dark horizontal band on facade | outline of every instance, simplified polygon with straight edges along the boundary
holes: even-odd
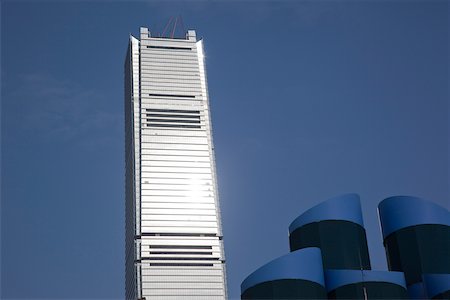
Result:
[[[163,155],[157,154],[149,154],[145,153],[141,154],[141,162],[146,162],[150,163],[157,162],[174,162],[179,163],[177,162],[184,163],[206,163],[210,164],[211,162],[209,155],[209,154],[206,149],[204,155],[198,155],[192,156],[188,154],[182,155],[178,154],[168,154],[170,155],[162,154]]]
[[[212,246],[208,246],[190,245],[149,245],[149,248],[156,249],[212,249]]]
[[[223,276],[219,275],[196,275],[198,274],[190,276],[197,278],[201,278],[203,282],[213,283],[217,283],[221,282],[220,278]],[[149,280],[143,279],[142,283],[151,283],[155,284],[160,283],[167,283],[167,281],[161,281],[157,279],[153,278]],[[181,279],[177,279],[172,282],[177,283],[188,283],[192,284],[192,281],[188,281]],[[149,270],[145,268],[144,264],[142,270]],[[214,280],[216,278],[220,280]],[[195,287],[191,289],[196,289]],[[173,275],[169,275],[169,276],[173,276]],[[178,276],[176,275],[174,275],[174,276]],[[155,277],[157,276],[152,276]]]
[[[187,176],[188,175],[195,175],[195,179],[198,180],[213,180],[212,175],[211,173],[189,172],[176,172],[158,171],[157,174],[150,174],[154,176],[152,176],[140,177],[143,179],[142,183],[148,183],[150,182],[145,182],[145,180],[157,179],[164,180],[192,180],[192,176]],[[181,176],[185,176],[187,177],[171,177],[171,175],[175,175],[178,174]],[[143,173],[147,173],[150,171],[143,171]],[[171,195],[166,195],[169,196]]]
[[[189,223],[193,222],[198,223],[214,223],[217,221],[215,220],[198,220],[194,221],[184,220],[170,219],[166,219],[168,220],[145,220],[143,221],[154,222],[182,222]],[[173,225],[169,224],[167,225],[162,225],[166,228],[175,227],[180,227],[180,225]],[[153,216],[159,215],[157,216],[166,215],[172,215],[170,214],[146,214],[149,215],[155,215]],[[205,215],[211,217],[215,217],[214,213],[210,215]],[[212,225],[208,225],[210,226],[200,226],[200,227],[204,227],[211,228]],[[197,215],[191,215],[194,216],[199,216]],[[202,216],[206,216],[204,215],[199,215]],[[199,227],[198,224],[196,227]],[[216,226],[212,227],[215,228],[215,227]],[[176,214],[179,215],[181,214]]]
[[[207,143],[201,142],[197,142],[193,141],[193,142],[186,141],[182,142],[170,141],[154,141],[148,142],[146,141],[141,144],[148,146],[148,148],[143,148],[149,150],[165,150],[188,151],[203,151],[203,157],[209,157],[209,148]],[[156,154],[152,153],[143,153],[140,155],[146,155],[151,156],[146,159],[149,160],[153,160],[160,161],[157,156],[166,156],[166,154],[161,154],[161,152]],[[178,145],[187,146],[188,149],[183,148],[177,149],[173,148],[167,149],[163,149],[166,147],[173,147],[174,145]],[[190,156],[191,152],[188,154],[178,156]],[[176,154],[172,154],[172,156],[177,156]],[[156,147],[163,147],[163,148],[155,148]],[[208,162],[210,161],[202,161],[204,162]],[[198,154],[194,156],[199,156]],[[172,161],[174,160],[169,160]]]
[[[164,188],[166,189],[160,188],[143,188],[140,190],[153,191],[157,191],[161,192],[174,191],[174,188],[172,187],[170,188]],[[185,193],[192,193],[192,188],[183,189],[175,189],[176,192]],[[214,193],[211,189],[207,190],[202,190],[196,189],[196,193],[199,192],[209,193],[213,194]],[[158,185],[160,185],[159,183]]]
[[[186,65],[173,65],[167,66],[169,65],[164,65],[153,63],[149,63],[145,64],[144,68],[141,68],[141,72],[143,70],[153,71],[154,70],[171,70],[175,71],[182,70],[187,70],[193,72],[194,72],[198,70],[198,67]]]
[[[181,266],[192,267],[213,267],[214,265],[215,264],[191,263],[193,264],[187,263],[150,263],[150,266],[158,266],[177,267]]]
[[[189,236],[196,237],[220,237],[218,238],[222,237],[218,235],[213,233],[141,233],[141,235],[136,235],[135,238],[140,238],[143,236],[166,236],[177,237],[175,236],[185,237]]]
[[[142,221],[154,221],[163,222],[170,221],[187,222],[191,223],[192,222],[214,222],[217,220],[184,220],[176,219],[175,215],[177,217],[185,215],[191,217],[195,216],[198,217],[204,216],[205,217],[213,217],[217,215],[211,212],[216,210],[213,208],[200,209],[198,208],[142,208],[141,211],[142,216],[165,216],[169,217],[174,215],[175,219],[154,220],[154,219],[147,220],[142,219]],[[166,212],[152,212],[152,210],[157,210],[155,211],[161,210]],[[173,225],[165,225],[170,226],[178,227],[179,226]]]
[[[200,175],[211,174],[211,172],[201,172],[197,171],[193,172],[189,172],[173,171],[168,171],[164,170],[166,171],[158,171],[158,173],[163,173],[180,174],[196,174]],[[190,169],[202,169],[200,168],[190,167],[192,168]],[[205,169],[210,169],[208,168],[202,168]],[[182,167],[185,168],[189,168],[187,167]],[[142,171],[145,172],[147,171]],[[142,167],[141,168],[142,170]]]
[[[143,57],[174,57],[173,53],[172,53],[168,51],[153,51],[151,52],[146,50],[146,48],[143,48],[143,51],[139,54]],[[196,49],[195,47],[190,49],[192,49],[192,51],[181,51],[177,53],[177,56],[183,57],[187,57],[198,58]],[[190,48],[188,47],[181,47],[184,48]],[[147,46],[151,46],[149,45],[144,45]],[[151,49],[152,48],[147,48],[147,49]]]
[[[150,135],[147,133],[153,134],[155,130],[164,130],[164,132],[169,134],[173,132],[176,133],[181,133],[179,132],[188,133],[188,132],[195,133],[204,133],[206,128],[205,127],[201,127],[200,130],[195,128],[192,129],[186,128],[185,127],[183,131],[177,130],[177,128],[172,128],[168,127],[162,128],[156,128],[158,127],[153,128],[147,127],[146,126],[141,128],[142,129],[141,134],[143,136]]]
[[[144,87],[160,86],[158,87],[166,86],[170,86],[177,85],[177,87],[193,87],[197,89],[201,88],[200,82],[199,84],[200,78],[198,77],[177,77],[173,76],[172,78],[161,78],[161,76],[152,76],[154,77],[150,77],[142,78],[142,84],[146,86]]]
[[[194,252],[182,251],[178,252],[174,251],[150,251],[150,254],[153,255],[211,255],[214,253],[210,252],[200,252],[192,251]]]
[[[204,154],[208,153],[209,154],[208,150],[209,146],[207,149],[186,148],[182,148],[162,149],[154,148],[155,144],[180,144],[178,143],[172,143],[170,140],[171,137],[180,138],[185,138],[182,136],[172,136],[168,135],[162,136],[163,138],[168,137],[168,140],[159,142],[155,141],[143,142],[142,144],[141,153],[143,154],[155,156],[175,156],[179,155],[181,156],[190,155],[194,152],[191,151],[198,151],[203,152],[199,154]],[[142,134],[142,139],[147,139],[147,138],[151,139],[155,137],[160,137],[160,135],[150,134]],[[195,143],[189,142],[191,143],[183,143],[183,145],[202,145],[204,146],[209,144],[203,143]],[[168,152],[159,152],[156,150],[168,150]],[[194,138],[206,138],[202,136],[198,137],[193,135]],[[183,154],[183,151],[189,151],[189,154]],[[190,136],[187,136],[185,140],[189,141]],[[176,153],[171,153],[171,151],[179,151]],[[199,132],[197,129],[193,132]],[[178,129],[177,132],[181,132]]]
[[[192,209],[199,210],[211,210],[211,208],[202,208],[190,207],[181,208],[184,210],[184,209],[188,210]],[[172,207],[170,208],[153,208],[141,207],[141,209],[172,209]],[[159,202],[162,203],[168,203],[166,202]],[[153,195],[155,196],[159,196],[160,195]],[[165,196],[166,195],[162,195],[160,196]],[[183,192],[185,191],[181,191],[179,192]],[[153,201],[150,203],[154,203]],[[211,194],[213,194],[212,191]],[[213,196],[211,195],[210,195],[211,197]],[[197,220],[200,221],[202,220]],[[197,221],[196,219],[195,221]]]
[[[198,64],[198,60],[196,55],[191,55],[163,56],[161,54],[151,53],[152,54],[147,53],[147,55],[141,57],[141,61],[145,63],[145,62],[168,63],[175,63],[182,62],[187,63]]]
[[[188,87],[201,88],[200,82],[200,78],[196,77],[192,78],[158,78],[158,81],[155,81],[156,78],[152,77],[148,77],[143,79],[142,80],[142,84],[146,86],[144,87],[159,86],[159,87],[166,86],[172,86],[176,85],[178,87]]]
[[[159,112],[176,113],[181,113],[194,114],[198,114],[201,112],[198,110],[179,110],[161,109],[146,109],[146,111],[151,112]],[[196,97],[194,96],[185,96],[188,97]]]
[[[210,163],[210,161],[208,160],[182,160],[176,159],[178,160],[164,159],[141,159],[141,162],[150,162],[148,163],[157,162],[164,162],[183,163]],[[205,158],[210,158],[207,156],[205,156]]]
[[[204,169],[208,170],[212,169],[210,167],[194,166],[161,166],[154,166],[148,165],[150,166],[142,165],[141,164],[141,168],[144,167],[155,167],[173,168],[177,169],[178,168],[182,168],[197,169],[199,170]]]
[[[200,124],[200,118],[197,119],[199,120],[195,120],[187,119],[189,120],[183,119],[171,119],[169,118],[165,119],[155,118],[146,118],[145,120],[148,122],[152,122],[169,123],[195,123]]]
[[[149,117],[154,117],[175,118],[189,118],[200,119],[200,115],[196,115],[178,114],[148,114],[147,112],[146,116]]]
[[[143,257],[139,260],[136,260],[136,262],[148,261],[163,260],[174,260],[193,261],[200,261],[198,260],[205,261],[216,261],[220,259],[217,257]]]
[[[153,141],[149,142],[145,141],[142,143],[145,144],[155,146],[162,146],[160,145],[167,146],[179,145],[198,146],[208,146],[208,144],[204,142],[197,143],[189,142],[185,142],[167,141],[160,141],[162,142],[157,141]],[[201,151],[208,151],[208,148],[204,149],[201,149]],[[184,149],[171,149],[174,150],[179,150],[184,151]],[[155,148],[147,148],[150,149],[157,149]]]
[[[191,179],[190,177],[178,178],[180,177],[175,178],[169,177],[142,177],[143,180],[148,179],[168,179],[185,180],[189,180]],[[186,198],[186,196],[172,195],[164,195],[164,197],[177,197]],[[211,196],[196,196],[196,198],[208,198]],[[206,180],[213,180],[210,178],[201,178],[199,179]],[[143,183],[149,183],[144,181]],[[192,173],[187,173],[190,174]]]
[[[206,134],[204,135],[199,135],[193,134],[187,135],[171,134],[165,131],[163,131],[159,133],[150,133],[142,134],[141,137],[148,138],[160,137],[161,138],[169,138],[167,139],[174,138],[181,138],[185,139],[196,138],[207,138]],[[155,154],[164,156],[167,154]]]
[[[181,183],[182,182],[149,182],[148,178],[147,180],[143,180],[142,184],[149,184],[162,185],[166,185],[185,186],[192,186],[192,184],[191,179],[186,179],[185,182]],[[201,185],[210,187],[213,185],[210,183],[205,183]],[[207,180],[209,179],[205,179],[203,180]],[[163,190],[165,189],[160,189]]]
[[[142,220],[144,221],[151,222],[155,222],[166,223],[172,221],[183,222],[190,223],[194,222],[196,223],[216,223],[216,220],[207,221],[203,220],[195,221],[180,220],[176,220],[170,219],[172,220]],[[194,217],[201,216],[214,217],[217,215],[213,214],[204,215],[192,214],[186,214],[186,216],[190,216]],[[196,225],[198,226],[188,226],[191,227],[196,227],[200,228],[200,227],[212,229],[216,229],[216,225],[210,225],[206,226],[202,225],[204,226]],[[170,216],[174,214],[155,214],[151,213],[153,214],[146,214],[144,215],[151,216]],[[168,224],[163,226],[166,228],[172,227],[174,228],[178,228],[181,226],[177,225],[174,225]],[[176,216],[180,216],[182,214],[176,214]],[[148,225],[146,226],[152,227],[152,225]],[[145,226],[147,225],[142,225]]]
[[[150,51],[152,52],[144,51],[141,56],[142,62],[154,62],[155,60],[166,61],[199,61],[195,52],[179,52],[178,51],[176,59],[172,54],[167,55],[162,52],[158,51]]]
[[[147,127],[160,127],[177,128],[184,128],[199,129],[202,127],[198,125],[181,125],[163,124],[147,124]]]
[[[147,48],[155,49],[159,49],[176,50],[184,50],[188,51],[192,50],[192,48],[182,47],[165,46],[147,46]]]
[[[197,61],[193,59],[187,59],[189,60],[183,59],[174,60],[164,59],[150,59],[146,58],[143,60],[145,63],[145,67],[150,68],[153,66],[157,66],[172,67],[176,67],[180,66],[181,67],[186,66],[196,68],[194,67],[198,66]]]
[[[157,201],[153,202],[152,200],[152,203],[165,204],[163,203],[178,204],[199,204],[197,203],[204,204],[214,204],[214,199],[213,197],[209,197],[211,198],[207,200],[209,201],[202,202],[196,201],[196,199],[191,200],[193,201],[185,201],[169,202]]]
[[[209,153],[207,149],[190,149],[186,148],[178,149],[173,149],[153,148],[149,147],[148,143],[142,143],[141,152],[144,155],[155,155],[151,153],[145,153],[143,152],[150,151],[156,151],[161,150],[168,151],[167,153],[170,153],[170,151],[184,152],[188,152],[191,153],[186,156],[192,156],[190,155],[197,156],[205,156],[203,155],[195,155],[195,152],[199,152],[202,154]],[[159,155],[166,155],[170,156],[172,154],[168,154],[167,155],[165,151],[164,154],[156,154]],[[179,154],[173,154],[172,155],[176,156]],[[182,156],[184,155],[179,155]]]
[[[160,68],[155,67],[151,69],[153,70],[141,70],[141,74],[154,75],[176,75],[182,73],[189,75],[200,76],[200,74],[201,73],[190,70],[175,70],[159,67]]]
[[[193,156],[185,155],[169,155],[175,157],[179,156],[182,159],[141,159],[141,162],[143,162],[145,167],[145,163],[150,163],[159,162],[163,163],[167,162],[180,163],[206,163],[211,164],[211,160],[188,160],[184,157],[191,157]],[[205,158],[205,159],[210,157],[205,155],[203,156],[197,156],[199,155],[193,157],[195,157]],[[153,154],[143,154],[149,156]]]
[[[192,192],[193,188],[192,189],[193,183],[189,179],[184,183],[158,183],[154,182],[150,183],[148,181],[146,182],[141,182],[150,186],[146,188],[142,188],[142,190],[163,191],[173,191],[174,189],[174,185],[176,186],[180,186],[179,188],[175,189],[176,191],[183,192]],[[214,192],[212,188],[213,188],[213,185],[209,183],[195,183],[195,189],[196,191],[205,192]],[[160,187],[162,186],[166,186],[167,184],[167,187]]]
[[[156,97],[170,97],[187,98],[194,98],[197,96],[191,95],[187,95],[171,94],[161,94],[153,93],[149,93],[149,96]]]
[[[134,238],[135,240],[142,239],[142,237],[149,236],[164,236],[181,237],[186,237],[186,236],[186,235],[153,235],[148,235],[143,234],[139,235],[136,235]],[[206,235],[187,235],[187,236],[191,236],[200,237],[216,237],[220,240],[223,240],[223,236],[221,236],[214,234],[208,234]]]
[[[199,74],[199,67],[195,68],[195,63],[198,57],[189,55],[178,55],[181,54],[187,54],[188,52],[183,53],[179,52],[177,53],[178,59],[167,59],[170,57],[161,57],[161,55],[157,56],[155,52],[147,53],[142,57],[144,65],[144,69],[151,72],[155,70],[156,68],[160,69],[165,67],[168,69],[172,70],[180,65],[181,67],[186,66],[191,67],[192,71],[192,75]]]

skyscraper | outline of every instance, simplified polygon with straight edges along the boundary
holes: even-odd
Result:
[[[152,37],[147,28],[141,28],[139,40],[131,35],[125,63],[125,108],[126,218],[126,299],[226,299],[225,268],[220,217],[208,96],[202,40],[197,41],[195,30],[189,30],[184,38],[172,38]]]

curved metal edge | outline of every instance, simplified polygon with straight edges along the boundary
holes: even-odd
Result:
[[[328,220],[343,220],[353,222],[363,227],[364,227],[359,194],[350,193],[331,198],[311,208],[296,218],[289,226],[289,233],[291,233],[302,226],[310,223]]]
[[[383,282],[395,284],[400,286],[406,289],[406,283],[403,272],[382,271],[362,270],[333,270],[329,269],[325,271],[325,279],[327,292],[332,291],[340,287],[345,285],[358,283],[363,282]]]
[[[437,295],[450,290],[450,274],[425,274],[422,276],[423,280],[427,294],[428,297],[431,298],[435,297]]]
[[[299,279],[311,281],[319,284],[325,286],[323,271],[322,258],[320,249],[315,247],[311,247],[295,251],[275,259],[264,265],[249,275],[241,284],[241,294],[251,287],[264,282],[285,279]]]
[[[378,212],[381,224],[382,231],[384,239],[392,233],[401,229],[412,226],[423,224],[440,224],[450,226],[450,212],[446,209],[436,204],[417,197],[407,196],[394,196],[385,199],[378,204]]]

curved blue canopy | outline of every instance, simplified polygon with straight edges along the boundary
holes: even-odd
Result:
[[[242,293],[251,287],[264,282],[285,279],[299,279],[311,281],[319,284],[325,286],[323,271],[321,252],[319,248],[311,247],[295,251],[275,259],[261,267],[248,276],[241,284],[241,291]]]
[[[401,229],[411,226],[423,224],[440,224],[450,226],[450,212],[446,209],[432,202],[427,201],[417,197],[407,196],[395,196],[384,199],[378,206],[378,210],[383,234],[383,238],[385,238],[392,233]]]
[[[289,232],[291,233],[298,228],[307,224],[327,220],[343,220],[353,222],[362,226],[364,226],[359,195],[353,193],[336,196],[311,208],[296,218],[289,226]]]
[[[406,283],[403,272],[382,271],[362,270],[338,270],[330,269],[325,271],[326,288],[328,292],[345,285],[358,283],[363,282],[385,282],[395,284],[401,286],[406,289]]]

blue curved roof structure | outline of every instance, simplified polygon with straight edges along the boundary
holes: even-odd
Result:
[[[336,289],[345,285],[358,283],[363,282],[385,282],[395,284],[404,287],[406,290],[406,283],[403,272],[380,271],[362,270],[326,270],[325,273],[326,288],[328,292],[332,291]]]
[[[450,226],[450,212],[446,209],[436,204],[417,197],[407,196],[395,196],[384,199],[378,206],[378,210],[382,228],[383,238],[385,238],[394,232],[407,227],[423,224],[440,224]]]
[[[252,273],[241,283],[241,293],[251,287],[264,282],[285,279],[299,279],[311,281],[319,284],[325,286],[322,263],[322,258],[320,248],[311,247],[292,252],[269,262]]]
[[[346,194],[332,198],[315,206],[299,216],[289,225],[289,232],[291,233],[296,229],[307,224],[327,220],[344,220],[359,224],[364,228],[359,195],[352,193],[350,194]]]
[[[450,290],[450,274],[423,274],[423,279],[427,295],[430,299],[442,293],[446,292]]]

